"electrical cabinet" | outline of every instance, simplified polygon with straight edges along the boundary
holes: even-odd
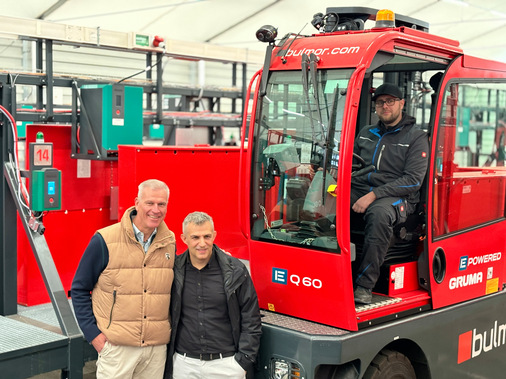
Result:
[[[78,132],[79,154],[80,159],[87,156],[91,159],[104,159],[117,156],[118,145],[131,145],[142,144],[143,130],[143,89],[139,87],[134,87],[115,84],[98,84],[94,85],[82,85],[81,90],[81,101],[80,128]]]

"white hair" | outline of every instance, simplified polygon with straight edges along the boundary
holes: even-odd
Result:
[[[142,198],[142,194],[145,189],[149,188],[153,190],[165,190],[167,194],[167,200],[168,200],[170,192],[168,186],[162,181],[155,179],[148,179],[139,184],[138,189],[138,193],[137,197],[140,199]]]
[[[207,222],[211,224],[212,229],[214,230],[214,223],[212,217],[208,215],[208,214],[204,212],[200,212],[196,211],[191,213],[186,216],[184,220],[182,225],[183,231],[184,234],[185,232],[186,226],[191,223],[195,224],[196,225],[201,225]]]

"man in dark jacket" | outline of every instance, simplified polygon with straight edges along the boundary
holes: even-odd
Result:
[[[204,212],[193,212],[185,218],[181,238],[188,248],[184,253],[176,257],[171,304],[172,334],[169,346],[164,377],[177,379],[198,378],[206,379],[241,378],[250,377],[259,347],[261,332],[261,323],[257,297],[253,284],[247,269],[241,261],[223,252],[213,243],[216,235],[212,218]]]
[[[354,152],[363,158],[366,163],[374,166],[374,171],[352,178],[351,199],[352,211],[359,214],[364,214],[365,228],[363,251],[357,263],[358,267],[355,283],[356,287],[354,295],[356,303],[369,304],[372,300],[372,289],[375,285],[393,234],[394,225],[405,221],[408,215],[414,212],[420,196],[419,191],[427,169],[428,139],[427,134],[415,126],[416,119],[402,112],[405,102],[400,89],[393,84],[385,83],[377,88],[373,96],[375,107],[379,120],[377,124],[365,127],[360,131],[355,143]]]

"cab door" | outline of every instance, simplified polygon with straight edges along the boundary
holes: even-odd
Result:
[[[506,240],[505,204],[506,172],[504,165],[505,141],[503,137],[506,124],[506,72],[490,69],[490,63],[479,59],[460,56],[449,67],[442,80],[438,97],[434,131],[432,138],[431,165],[429,170],[428,213],[428,235],[427,250],[429,282],[434,309],[493,293],[502,289],[505,275],[504,265]]]

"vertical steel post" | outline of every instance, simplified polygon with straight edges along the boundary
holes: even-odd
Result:
[[[232,87],[236,87],[237,83],[237,64],[235,61],[232,65]],[[232,106],[231,111],[232,113],[236,113],[236,98],[232,99]]]
[[[43,40],[41,39],[37,39],[36,44],[36,70],[38,74],[42,73],[43,71]],[[44,85],[40,84],[37,86],[36,93],[36,109],[41,110],[39,109],[43,109],[43,86]]]
[[[242,91],[241,100],[242,98],[241,105],[241,116],[242,114],[241,120],[244,120],[247,116],[247,109],[245,109],[245,106],[249,100],[250,99],[246,99],[247,93],[248,84],[247,81],[247,67],[246,63],[242,63]],[[240,130],[239,142],[241,140],[241,136],[244,134],[248,135],[248,129],[246,126],[246,130]],[[245,123],[241,123],[241,127],[242,129],[242,125],[249,125]]]
[[[73,157],[79,153],[78,148],[78,134],[79,130],[78,125],[79,121],[80,121],[78,113],[78,99],[79,95],[78,91],[79,91],[77,82],[75,80],[72,82],[71,113],[71,157]]]
[[[17,313],[17,240],[16,242],[17,229],[16,206],[6,179],[2,176],[0,188],[0,199],[2,212],[0,212],[0,238],[1,242],[0,247],[0,315],[6,316]],[[13,147],[13,137],[8,119],[2,115],[0,118],[1,122],[0,145],[2,160],[2,165],[9,160],[9,152],[13,153],[12,148],[9,150],[9,146]],[[3,83],[1,87],[2,103],[7,110],[11,107],[12,93],[10,85]]]
[[[242,65],[242,108],[244,108],[244,104],[246,103],[246,99],[247,83],[247,65],[248,64],[244,63]]]
[[[53,121],[54,112],[53,95],[53,86],[54,82],[53,67],[53,40],[46,40],[46,81],[47,79],[46,88],[46,121]]]
[[[163,55],[162,53],[157,53],[156,56],[157,61],[156,64],[157,71],[156,86],[157,99],[156,106],[156,123],[164,125],[164,134],[163,145],[175,145],[175,125],[167,125],[163,124],[163,67],[162,61]]]
[[[153,98],[152,86],[150,90],[150,91],[146,93],[146,100],[145,109],[148,111],[152,111],[152,96]],[[153,118],[151,115],[149,118],[149,122],[143,122],[143,136],[149,137],[150,130],[149,127],[152,122],[153,124]],[[146,67],[151,67],[152,65],[152,53],[148,52],[146,55]],[[150,69],[146,71],[146,79],[150,84],[152,81],[152,69]]]
[[[156,88],[157,95],[156,114],[156,123],[160,123],[163,117],[163,108],[162,110],[163,104],[163,68],[162,61],[163,53],[157,53],[156,56],[157,61],[156,64],[157,71]]]
[[[151,91],[147,93],[146,98],[147,99],[146,110],[152,110],[152,91]],[[147,53],[146,56],[146,67],[151,67],[152,65],[152,53]],[[150,69],[146,71],[146,78],[148,82],[152,82],[152,69]]]

